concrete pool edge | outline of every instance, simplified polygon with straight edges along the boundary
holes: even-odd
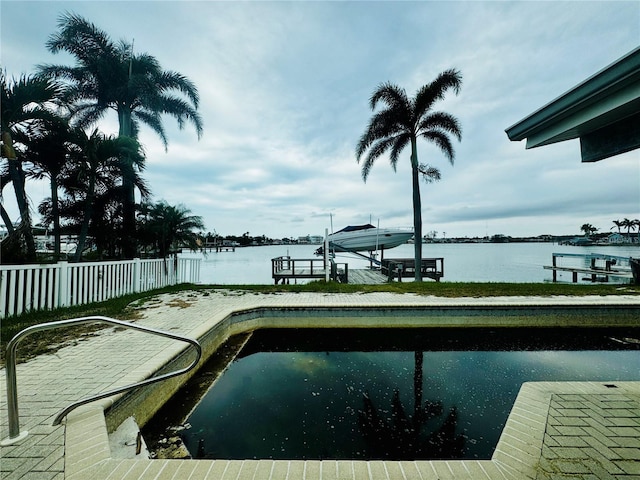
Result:
[[[370,470],[379,468],[385,472],[386,478],[515,478],[536,478],[539,472],[547,414],[552,393],[583,392],[588,387],[597,392],[606,387],[595,383],[532,383],[524,384],[514,405],[492,460],[475,461],[471,460],[416,462],[300,461],[263,461],[191,460],[186,462],[204,463],[193,468],[206,469],[212,476],[211,469],[219,472],[212,477],[190,477],[194,478],[246,478],[264,478],[255,474],[260,468],[269,470],[268,478],[279,478],[272,473],[281,469],[289,473],[292,466],[298,470],[302,464],[303,476],[290,478],[324,478],[321,471],[335,471],[337,475],[343,467],[350,464],[354,474],[343,478],[379,478]],[[309,327],[308,320],[315,324],[319,310],[330,311],[335,308],[344,310],[345,306],[325,307],[298,305],[294,307],[274,307],[240,308],[232,310],[212,324],[205,322],[198,329],[198,339],[217,331],[216,336],[220,342],[234,334],[259,328],[290,326]],[[604,306],[585,303],[572,304],[551,302],[542,304],[536,302],[496,304],[476,301],[462,304],[419,305],[422,311],[456,308],[538,308],[559,307],[584,309]],[[183,472],[191,467],[173,465],[176,460],[135,460],[132,462],[155,463],[144,466],[141,476],[127,474],[127,478],[156,478],[161,471],[163,479],[172,470],[180,468]],[[137,472],[143,464],[131,464],[131,460],[108,459],[96,457],[97,463],[94,467],[106,473],[129,467]],[[67,478],[81,478],[88,473],[85,469],[86,458],[77,464],[70,458],[68,464]],[[356,326],[371,327],[386,316],[376,317],[362,316]],[[351,315],[356,312],[364,313],[373,309],[388,308],[381,305],[376,307],[352,305],[347,308]],[[323,323],[323,326],[347,326],[340,316],[338,321]],[[299,324],[290,320],[295,317],[299,319],[301,311],[311,314]],[[522,323],[510,324],[501,320],[496,326],[523,326]],[[640,382],[627,382],[634,384],[640,392]],[[81,423],[74,426],[72,432],[77,428],[83,429]],[[620,306],[605,303],[604,308]],[[406,471],[416,468],[415,476]],[[94,450],[103,451],[98,446],[90,446]],[[307,475],[307,469],[319,474]],[[75,466],[81,467],[76,477]],[[462,326],[470,326],[467,318]],[[332,317],[320,317],[325,322]],[[287,310],[287,315],[282,316],[283,308]],[[444,326],[438,323],[430,326]],[[401,328],[406,325],[393,325]],[[412,305],[404,308],[416,308]],[[69,426],[73,425],[71,418]]]
[[[577,467],[578,460],[590,462],[597,461],[604,471],[607,467],[597,452],[588,456],[593,442],[584,442],[586,455],[574,455],[569,460],[556,456],[545,455],[544,450],[559,445],[550,438],[549,413],[553,396],[581,398],[583,404],[591,399],[597,402],[603,399],[614,402],[631,396],[640,401],[640,382],[530,382],[522,386],[491,460],[427,461],[354,461],[218,460],[146,460],[115,459],[110,457],[106,424],[102,409],[95,407],[71,414],[66,426],[66,476],[69,480],[91,478],[145,479],[214,478],[219,480],[292,478],[317,479],[339,478],[344,479],[375,479],[386,478],[390,480],[423,479],[535,479],[567,474],[567,462]],[[614,424],[616,418],[629,419],[629,413],[613,407],[607,420]],[[563,426],[561,420],[555,428],[575,428],[575,422],[569,421]],[[596,438],[585,429],[581,429],[582,438]],[[615,468],[619,468],[615,462],[607,461]],[[640,410],[634,414],[640,418]],[[626,432],[628,437],[634,432]]]
[[[143,340],[133,344],[127,336],[133,333],[104,331],[99,334],[62,348],[53,355],[43,355],[18,366],[18,389],[22,428],[29,431],[29,436],[18,445],[0,447],[0,476],[9,480],[32,478],[59,480],[66,478],[85,478],[81,472],[98,474],[95,478],[153,478],[162,479],[204,478],[211,466],[210,478],[216,478],[217,469],[227,465],[227,479],[238,465],[219,460],[215,466],[195,462],[169,461],[169,465],[157,467],[164,462],[159,460],[155,466],[139,460],[120,460],[113,458],[108,448],[104,413],[117,399],[90,404],[71,414],[65,424],[55,427],[51,425],[55,415],[70,402],[94,393],[148,377],[181,351],[177,345],[161,345]],[[139,315],[136,321],[149,326],[197,338],[233,314],[267,309],[360,308],[370,309],[480,306],[484,308],[557,306],[570,307],[590,306],[632,308],[640,312],[640,295],[574,297],[507,297],[450,299],[384,292],[360,294],[279,293],[263,294],[241,291],[234,292],[226,290],[193,293],[165,294],[135,308]],[[285,462],[286,466],[267,461],[242,462],[241,478],[278,478],[284,467],[294,479],[296,472],[306,472],[306,478],[322,478],[315,473],[324,471],[323,478],[335,478],[345,470],[350,478],[379,478],[372,475],[397,467],[410,479],[411,472],[419,472],[412,461],[395,466],[371,462],[366,466],[349,462],[333,462],[328,470],[325,463]],[[509,469],[500,468],[492,461],[466,463],[464,467],[471,471],[489,472],[472,478],[510,478]],[[435,461],[434,466],[445,478],[461,464]],[[5,396],[0,399],[0,430],[4,439],[7,434]],[[630,442],[630,437],[613,437],[625,440]],[[5,380],[0,378],[0,391]],[[109,470],[119,464],[118,471]],[[7,371],[0,368],[0,377]],[[636,435],[640,439],[640,426]]]

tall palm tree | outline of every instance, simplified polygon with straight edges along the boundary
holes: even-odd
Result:
[[[362,169],[362,177],[365,182],[376,159],[389,151],[391,165],[395,172],[399,155],[408,144],[411,148],[411,158],[415,248],[414,252],[416,281],[422,281],[421,263],[422,255],[422,222],[419,178],[421,173],[426,180],[434,180],[439,178],[439,172],[433,167],[418,162],[417,141],[419,137],[435,144],[452,164],[455,156],[449,134],[461,141],[461,128],[457,119],[446,112],[431,111],[437,100],[442,100],[449,88],[458,94],[462,84],[461,73],[453,68],[440,74],[434,81],[423,86],[417,91],[415,97],[410,99],[405,90],[391,83],[382,84],[374,92],[370,99],[370,106],[373,111],[381,101],[386,107],[373,115],[366,130],[359,140],[356,150],[358,164],[363,158]]]
[[[199,139],[202,133],[202,121],[197,111],[199,100],[197,88],[188,78],[176,72],[163,70],[155,58],[147,54],[133,54],[133,44],[123,41],[114,43],[106,33],[82,17],[71,13],[65,13],[60,17],[58,32],[50,36],[46,46],[53,54],[64,50],[76,58],[77,66],[44,65],[39,68],[42,75],[67,81],[66,100],[74,105],[74,117],[81,126],[92,125],[104,116],[107,110],[111,109],[117,112],[119,124],[119,135],[137,138],[140,123],[144,123],[158,134],[166,148],[167,138],[162,122],[162,115],[167,114],[174,117],[182,129],[187,121],[192,123],[196,129]],[[128,179],[123,179],[124,195],[123,199],[124,229],[131,241],[126,247],[125,255],[130,258],[136,254],[135,233],[135,202],[134,187]]]
[[[2,142],[2,158],[7,160],[8,174],[13,186],[21,221],[19,232],[23,236],[26,249],[25,261],[35,261],[35,244],[31,227],[31,219],[28,199],[25,188],[25,176],[19,150],[14,143],[14,138],[17,132],[23,131],[30,125],[51,118],[52,114],[45,106],[57,100],[60,94],[60,85],[53,81],[24,75],[17,79],[8,80],[4,72],[0,72],[0,127]]]

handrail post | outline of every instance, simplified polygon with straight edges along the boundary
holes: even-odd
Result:
[[[1,441],[0,445],[5,446],[17,443],[28,436],[28,431],[20,432],[17,393],[16,368],[15,353],[17,345],[16,336],[9,343],[7,347],[6,364],[7,410],[8,408],[9,431],[9,437]]]

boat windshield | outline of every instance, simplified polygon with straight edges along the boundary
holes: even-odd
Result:
[[[366,224],[364,225],[348,226],[339,231],[334,233],[348,232],[375,228],[377,228],[370,224]]]

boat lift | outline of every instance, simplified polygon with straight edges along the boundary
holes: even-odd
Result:
[[[348,253],[369,261],[372,268],[374,264],[379,267],[381,267],[382,263],[384,248],[380,248],[381,256],[380,261],[374,256],[373,251],[369,251],[369,255],[351,250],[347,250],[332,242],[328,242],[329,252],[335,256],[335,252]],[[324,255],[324,247],[320,246],[315,252],[316,255]]]

